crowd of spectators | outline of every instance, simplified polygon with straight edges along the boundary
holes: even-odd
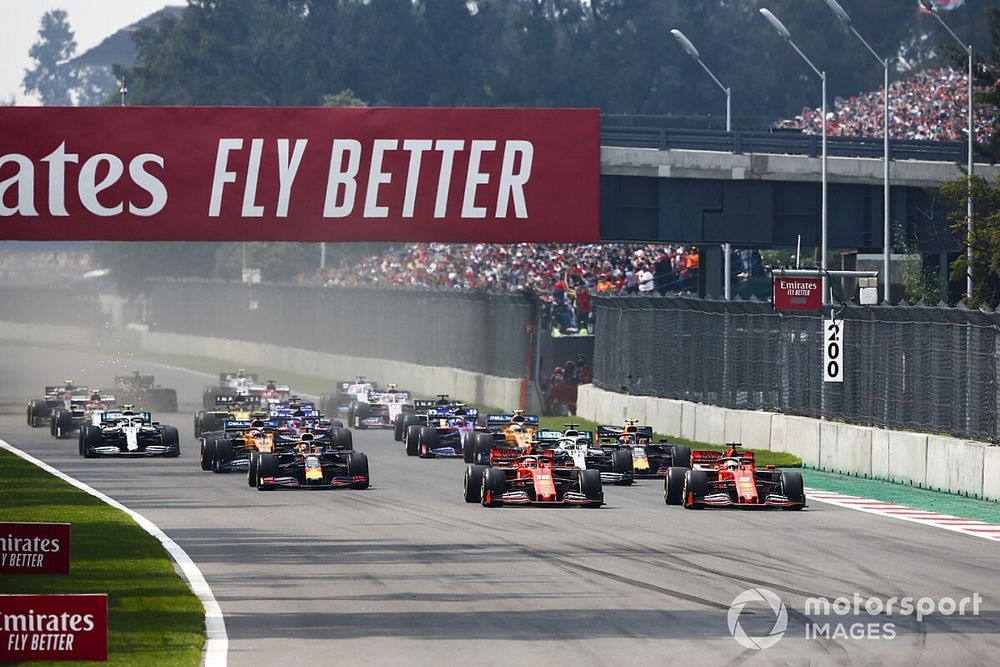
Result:
[[[302,282],[332,286],[387,286],[515,292],[532,291],[550,307],[556,335],[586,333],[590,330],[591,294],[632,294],[692,291],[697,288],[699,257],[695,248],[676,245],[646,244],[518,244],[514,245],[419,243],[391,248],[383,253],[365,258],[358,263],[329,268]]]
[[[895,139],[950,140],[966,141],[967,136],[967,74],[950,68],[925,70],[907,78],[890,83],[890,100],[889,135]],[[875,91],[845,98],[837,98],[827,116],[828,134],[832,136],[854,136],[883,137],[883,92],[880,88]],[[778,128],[799,129],[808,134],[820,134],[822,130],[822,114],[819,108],[805,108],[799,116],[775,124]],[[979,142],[986,142],[1000,114],[996,107],[987,105],[974,105],[974,139]]]

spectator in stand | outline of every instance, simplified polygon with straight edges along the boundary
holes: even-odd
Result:
[[[637,275],[638,289],[641,294],[648,296],[653,292],[655,285],[653,273],[650,271],[648,265],[643,265]]]
[[[589,289],[586,285],[581,285],[576,292],[577,305],[578,331],[579,335],[586,335],[589,333],[591,309],[592,308],[591,295]]]
[[[673,288],[676,280],[671,259],[666,253],[661,251],[654,266],[654,283],[656,291],[660,294],[665,294],[668,290]]]
[[[581,354],[576,357],[576,364],[579,380],[579,384],[589,384],[592,380],[591,369],[586,364],[586,359],[585,355]]]

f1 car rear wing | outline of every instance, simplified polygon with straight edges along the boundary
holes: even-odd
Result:
[[[441,407],[449,407],[451,402],[443,403],[437,400],[430,400],[418,399],[413,401],[415,411],[421,412],[430,410]]]
[[[625,434],[626,427],[607,425],[599,425],[597,431],[597,435],[598,439],[604,439],[617,438]],[[652,440],[653,430],[651,426],[640,426],[635,428],[634,432],[630,431],[629,435],[633,434],[640,438]]]
[[[147,411],[141,412],[135,412],[127,415],[120,411],[115,411],[113,412],[105,412],[101,414],[101,422],[105,424],[114,423],[121,419],[129,419],[138,418],[147,423],[152,423],[151,413]]]
[[[558,431],[539,431],[536,435],[537,440],[540,442],[555,442],[561,439],[563,436],[562,432]]]
[[[261,421],[263,420],[225,420],[223,423],[223,429],[226,431],[243,431],[254,427],[255,422],[261,428],[278,428],[279,424],[273,420]]]
[[[411,395],[409,391],[398,390],[391,392],[388,391],[384,392],[372,390],[368,392],[367,399],[369,403],[377,403],[385,396],[393,396],[399,401],[409,401]]]
[[[44,386],[44,395],[62,394],[67,391],[66,385],[57,385],[53,386]],[[85,393],[90,391],[87,386],[73,386],[68,390],[72,393]]]
[[[220,384],[224,386],[233,380],[237,379],[237,378],[240,373],[238,372],[228,372],[220,373],[219,376]],[[258,375],[255,373],[243,373],[244,378],[249,380],[251,384],[256,384],[258,381]]]
[[[256,407],[260,405],[261,400],[259,395],[216,395],[215,402],[216,407],[228,407],[235,404],[245,405],[251,407]]]
[[[494,414],[487,415],[486,419],[488,428],[502,427],[514,423],[514,415]],[[539,415],[518,415],[519,423],[526,424],[532,426],[537,426],[539,422]]]
[[[723,458],[725,453],[721,451],[707,450],[695,450],[691,452],[691,460],[692,466],[714,466],[719,460]],[[736,458],[740,458],[749,463],[753,463],[755,459],[753,451],[739,450],[734,453]]]

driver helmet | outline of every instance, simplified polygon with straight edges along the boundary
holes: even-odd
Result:
[[[725,461],[725,465],[726,469],[730,470],[734,470],[738,469],[739,465],[738,461],[732,458]]]
[[[515,423],[510,426],[510,431],[513,432],[521,432],[522,428],[520,424],[516,423]]]
[[[91,394],[90,400],[96,402],[100,402],[101,398],[100,393],[95,391]]]

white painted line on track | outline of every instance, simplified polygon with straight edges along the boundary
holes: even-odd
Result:
[[[206,643],[204,655],[204,667],[226,667],[229,641],[221,608],[201,571],[186,552],[157,526],[144,516],[99,491],[0,439],[0,448],[5,449],[109,505],[126,513],[151,535],[158,539],[170,556],[177,564],[193,592],[202,602],[205,609]]]
[[[917,509],[907,506],[884,501],[871,500],[818,489],[806,488],[808,500],[834,505],[848,509],[877,515],[959,533],[1000,543],[1000,525]]]

